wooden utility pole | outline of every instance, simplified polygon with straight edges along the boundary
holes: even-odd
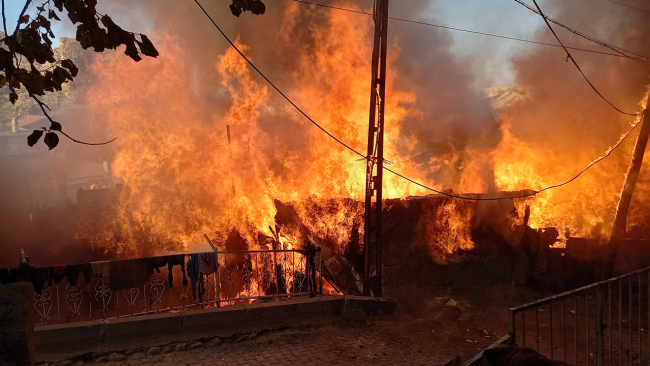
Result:
[[[375,274],[372,289],[374,296],[382,296],[382,261],[381,242],[382,220],[382,196],[384,132],[384,121],[386,82],[387,48],[388,0],[375,0],[374,5],[373,17],[375,25],[374,42],[372,57],[372,70],[369,125],[367,158],[364,237],[364,259],[363,292],[364,296],[369,296],[371,291],[371,281],[370,270],[371,254],[375,261]],[[372,215],[372,206],[374,200],[375,206],[375,216]]]
[[[641,130],[637,139],[632,160],[628,169],[615,218],[610,239],[610,244],[618,248],[618,242],[625,238],[626,226],[626,221],[636,183],[639,175],[645,152],[648,140],[650,136],[650,113],[647,107],[643,113],[641,124]]]

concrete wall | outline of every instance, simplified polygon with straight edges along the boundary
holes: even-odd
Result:
[[[16,365],[25,366],[34,364],[34,351],[33,324],[30,308],[33,292],[31,283],[23,282],[1,285],[0,296],[0,365]]]
[[[35,328],[35,342],[38,362],[54,362],[90,353],[101,354],[158,346],[180,341],[188,341],[215,337],[226,338],[244,334],[289,327],[296,327],[334,321],[341,318],[356,319],[363,319],[380,315],[393,315],[399,312],[396,301],[348,296],[318,296],[311,298],[298,298],[266,303],[258,303],[173,313],[165,313],[95,321],[39,326]]]

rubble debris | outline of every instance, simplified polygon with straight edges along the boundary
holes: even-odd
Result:
[[[340,254],[336,253],[334,249],[310,231],[303,223],[295,211],[288,205],[276,199],[274,202],[277,210],[275,218],[276,223],[296,237],[297,244],[303,249],[308,249],[308,243],[312,242],[321,247],[324,264],[323,274],[327,279],[335,284],[345,295],[360,295],[362,294],[359,274],[354,269],[347,259]]]
[[[450,327],[459,317],[462,312],[458,307],[446,307],[433,319],[446,327]]]

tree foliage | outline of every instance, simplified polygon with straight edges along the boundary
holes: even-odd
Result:
[[[107,15],[98,13],[96,9],[97,0],[44,0],[38,7],[35,15],[25,14],[33,0],[26,0],[13,34],[9,35],[5,15],[5,0],[0,0],[2,4],[2,14],[4,37],[0,39],[0,88],[7,87],[9,91],[8,99],[15,106],[21,94],[32,98],[50,122],[50,126],[34,131],[28,138],[28,146],[34,146],[44,135],[43,142],[51,149],[57,146],[59,139],[57,132],[76,142],[91,145],[102,145],[112,141],[96,144],[75,140],[62,131],[62,125],[51,118],[48,112],[51,108],[39,98],[53,92],[62,92],[64,84],[71,82],[78,76],[79,69],[73,60],[57,56],[52,46],[53,35],[51,23],[61,21],[60,16],[66,14],[76,29],[76,39],[83,49],[91,49],[96,52],[102,52],[107,49],[116,49],[121,46],[125,46],[125,54],[137,62],[141,60],[143,55],[156,58],[159,54],[147,35],[124,30]],[[238,17],[243,12],[248,11],[257,15],[264,14],[266,7],[261,0],[232,0],[230,7],[232,14]],[[17,93],[23,86],[26,93]]]
[[[64,83],[73,81],[79,70],[72,59],[56,59],[52,44],[52,22],[61,21],[60,14],[66,13],[72,24],[76,26],[76,39],[84,49],[92,48],[96,52],[101,52],[107,49],[115,49],[123,45],[126,47],[125,54],[137,62],[142,59],[141,55],[155,57],[160,54],[146,35],[124,30],[107,15],[98,13],[96,9],[97,0],[47,0],[37,7],[36,15],[27,15],[26,11],[32,1],[26,0],[13,34],[8,35],[4,11],[4,0],[2,0],[4,38],[0,40],[0,87],[9,87],[9,99],[14,105],[19,97],[17,90],[23,87],[27,93],[38,105],[51,124],[48,128],[34,131],[28,138],[28,146],[33,146],[44,136],[43,142],[51,149],[57,146],[59,139],[56,131],[76,142],[85,143],[71,138],[63,132],[61,124],[53,120],[47,112],[51,110],[39,97],[51,92],[62,91]]]
[[[233,0],[231,6],[230,4],[230,9],[233,15],[239,17],[242,12],[249,11],[256,15],[261,15],[265,13],[266,8],[262,1],[258,0]]]

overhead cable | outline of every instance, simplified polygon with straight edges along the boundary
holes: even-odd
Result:
[[[636,116],[638,113],[631,113],[625,112],[618,108],[600,93],[583,72],[578,64],[568,50],[564,46],[562,42],[557,35],[550,24],[548,19],[543,13],[541,9],[535,0],[533,1],[539,12],[538,14],[543,18],[549,29],[563,48],[564,48],[567,55],[567,58],[571,60],[572,62],[589,85],[598,95],[614,109],[620,113],[631,116]],[[514,0],[518,2],[520,0]]]
[[[514,37],[499,35],[488,33],[447,26],[437,24],[418,21],[394,17],[387,17],[392,20],[409,23],[440,28],[445,29],[462,32],[498,38],[546,46],[562,48],[562,46],[555,44],[524,39]],[[371,15],[364,11],[328,5],[302,0],[291,0],[300,3],[307,4],[327,8],[354,13],[365,15]],[[610,56],[621,57],[630,59],[630,57],[626,57],[626,55],[618,53],[611,53],[567,46],[566,48],[579,51],[604,55]],[[631,58],[632,60],[639,61],[633,58]]]
[[[530,197],[551,189],[560,187],[570,183],[596,164],[609,156],[636,127],[638,123],[620,139],[618,143],[603,156],[590,164],[574,177],[565,182],[528,193],[514,196],[509,196],[486,198],[476,198],[456,195],[432,188],[407,177],[400,173],[385,167],[383,169],[399,177],[430,191],[435,193],[453,198],[472,201],[490,201],[507,200]],[[269,79],[258,69],[230,39],[216,23],[203,7],[198,0],[194,0],[203,12],[235,51],[261,76],[288,102],[310,122],[334,140],[355,154],[360,156],[367,161],[375,159],[366,156],[340,140],[333,135],[315,121],[301,109],[288,97]]]
[[[595,43],[608,48],[616,52],[624,57],[632,59],[636,61],[643,62],[650,62],[650,58],[616,46],[610,44],[587,35],[568,26],[560,22],[541,13],[541,11],[537,5],[537,9],[529,5],[522,0],[513,0],[522,5],[531,11],[539,15],[541,15],[544,19],[561,27],[576,35]],[[633,55],[638,56],[638,58],[627,55],[628,53]]]
[[[650,15],[650,10],[648,10],[640,8],[623,3],[611,0],[607,0],[607,1],[633,9],[647,13],[649,13]]]

